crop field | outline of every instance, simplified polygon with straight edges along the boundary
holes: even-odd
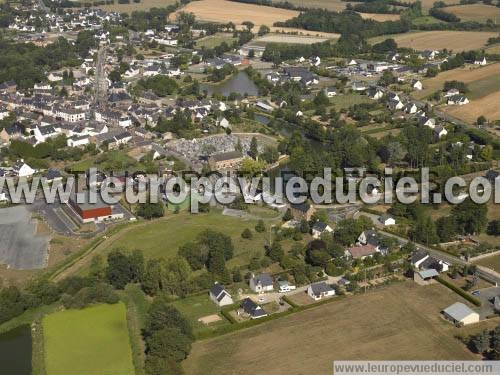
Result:
[[[122,302],[112,305],[100,305],[79,310],[70,310],[60,311],[46,316],[43,320],[43,328],[46,372],[50,375],[67,374],[119,374],[126,375],[135,373],[133,366],[126,319],[126,310]]]
[[[417,32],[400,34],[378,37],[370,39],[370,43],[377,43],[388,38],[393,38],[397,43],[401,47],[411,48],[417,50],[424,50],[433,49],[440,50],[446,48],[455,52],[467,51],[481,48],[485,46],[488,39],[497,35],[495,32],[481,32],[459,31],[426,31],[422,32]]]
[[[199,19],[205,21],[224,23],[232,22],[235,24],[241,24],[245,21],[250,21],[256,25],[263,25],[272,26],[275,22],[288,20],[298,15],[299,12],[291,10],[282,9],[271,7],[233,2],[225,0],[202,0],[189,3],[184,7],[177,11],[191,12]]]
[[[422,287],[410,282],[402,282],[369,293],[331,302],[324,305],[291,315],[248,329],[225,335],[212,339],[195,342],[192,352],[184,364],[185,372],[193,375],[210,373],[225,374],[251,374],[255,373],[278,374],[322,374],[331,373],[333,360],[365,359],[410,360],[478,359],[454,335],[465,334],[466,329],[458,329],[440,317],[440,311],[457,301],[464,302],[460,297],[439,284]],[[481,330],[480,325],[475,325],[474,329]]]
[[[463,21],[468,21],[485,22],[489,19],[494,20],[500,20],[500,8],[491,5],[479,4],[472,4],[468,5],[463,5],[448,7],[444,9],[446,12],[451,13],[459,17]]]
[[[478,98],[495,92],[500,89],[498,78],[500,77],[500,63],[495,63],[484,67],[470,66],[451,70],[440,73],[435,77],[423,80],[423,90],[414,93],[415,98],[420,99],[425,97],[438,90],[442,90],[443,86],[446,81],[457,80],[465,83],[470,91],[467,95],[471,98]]]
[[[489,54],[500,54],[500,44],[497,44],[493,45],[489,46],[491,47],[487,47],[486,52]]]
[[[304,36],[283,34],[268,34],[254,40],[252,43],[262,44],[273,43],[301,44],[310,44],[323,42],[329,39],[322,37]]]
[[[445,112],[453,116],[468,122],[471,123],[475,121],[479,116],[484,115],[489,121],[500,120],[500,91],[485,96],[476,100],[472,100],[469,104],[462,106],[449,106],[445,108]]]
[[[500,254],[496,254],[498,255],[494,255],[487,257],[483,258],[473,263],[480,265],[490,268],[496,271],[496,272],[500,272]]]
[[[367,13],[362,13],[358,12],[363,19],[370,19],[379,22],[391,21],[395,21],[400,19],[400,15],[398,14],[387,14]]]
[[[141,0],[139,4],[132,1],[128,4],[120,4],[115,0],[115,4],[109,5],[102,5],[96,7],[102,9],[109,12],[130,13],[134,11],[145,11],[155,7],[158,8],[164,8],[170,5],[175,4],[177,0]]]

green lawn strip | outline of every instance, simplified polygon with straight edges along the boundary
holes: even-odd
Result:
[[[113,305],[99,305],[79,310],[64,310],[43,317],[44,346],[45,350],[45,365],[47,373],[51,375],[66,374],[70,373],[74,375],[83,374],[117,374],[126,375],[135,373],[133,364],[131,348],[130,348],[125,305],[121,302]]]
[[[127,323],[135,370],[137,375],[145,374],[144,365],[144,356],[145,346],[142,338],[141,331],[144,328],[146,313],[149,306],[149,302],[146,298],[139,285],[130,284],[124,289],[126,290],[120,292],[120,297],[127,307]]]

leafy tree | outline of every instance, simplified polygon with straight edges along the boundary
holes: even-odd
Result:
[[[148,356],[168,358],[176,362],[179,362],[185,359],[189,353],[191,348],[191,340],[178,329],[176,328],[164,328],[154,332],[151,336],[147,337]]]
[[[161,202],[154,203],[148,201],[148,202],[144,203],[140,203],[137,208],[136,213],[137,215],[146,219],[158,218],[164,216],[164,204]]]
[[[456,206],[452,211],[457,223],[457,228],[460,233],[467,234],[480,234],[486,227],[488,222],[487,217],[487,213],[488,209],[486,204],[478,204],[472,201],[471,197],[467,197],[464,201]]]
[[[258,31],[258,36],[262,36],[269,33],[270,32],[270,28],[269,27],[265,25],[261,25]]]
[[[284,255],[284,252],[281,245],[278,241],[275,241],[268,250],[267,255],[270,258],[274,261],[277,262],[281,261]]]
[[[436,232],[436,227],[434,222],[430,216],[423,216],[418,219],[414,228],[411,234],[413,240],[417,242],[423,243],[427,245],[434,244],[438,242],[439,238]]]
[[[144,261],[142,253],[136,249],[131,255],[127,255],[118,250],[113,250],[108,256],[107,260],[108,266],[106,270],[106,277],[109,283],[117,289],[123,289],[128,282],[139,282],[142,278],[144,271]]]
[[[439,236],[440,242],[446,242],[451,241],[456,233],[456,224],[454,216],[447,216],[436,219],[436,227],[437,235]]]
[[[288,208],[285,213],[283,217],[283,221],[288,221],[293,219],[293,215],[292,212],[290,208]]]
[[[257,159],[258,155],[259,155],[258,150],[258,145],[256,137],[254,135],[251,140],[249,154],[253,159]]]
[[[496,219],[498,220],[493,220],[489,222],[487,232],[489,235],[498,236],[500,235],[500,220]]]

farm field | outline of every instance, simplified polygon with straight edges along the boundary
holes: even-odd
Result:
[[[224,23],[231,21],[236,24],[241,24],[245,21],[252,21],[256,26],[265,25],[271,26],[278,21],[284,21],[297,16],[299,12],[291,10],[282,9],[271,7],[233,2],[225,0],[201,0],[189,3],[176,12],[177,13],[182,11],[194,13],[197,19],[205,21]]]
[[[446,49],[458,52],[478,49],[484,46],[489,38],[498,35],[494,32],[482,32],[460,31],[426,31],[422,32],[416,32],[383,36],[370,39],[371,44],[376,43],[392,37],[397,43],[399,47],[411,48],[416,50],[437,49],[437,50]]]
[[[448,106],[444,109],[446,113],[470,123],[474,122],[479,116],[484,115],[489,121],[500,120],[500,91],[487,95],[479,99],[473,100],[468,104],[463,106]]]
[[[126,375],[135,373],[133,365],[127,327],[125,306],[121,302],[113,305],[100,305],[79,310],[69,310],[61,311],[48,315],[43,320],[44,347],[45,353],[45,367],[48,375],[70,374],[121,374]]]
[[[282,34],[276,33],[278,34],[268,34],[261,37],[257,38],[252,41],[252,44],[262,44],[264,45],[268,43],[277,43],[300,44],[310,44],[323,42],[329,39],[324,37],[303,36],[295,35]],[[341,36],[339,35],[336,37],[338,38]]]
[[[482,67],[473,66],[475,67],[468,66],[439,73],[437,76],[423,81],[423,90],[413,93],[413,96],[418,99],[423,98],[438,90],[442,90],[444,83],[447,81],[455,80],[463,82],[467,84],[470,91],[467,95],[472,98],[476,98],[482,96],[492,93],[500,89],[498,78],[500,75],[500,62]]]
[[[497,44],[493,45],[489,46],[491,47],[486,48],[486,52],[489,54],[500,54],[500,44]]]
[[[500,254],[496,254],[498,255],[494,255],[487,257],[483,258],[473,263],[480,265],[490,268],[498,272],[500,272]]]
[[[395,21],[400,19],[400,15],[398,14],[387,14],[367,13],[362,13],[358,12],[359,15],[364,19],[370,19],[379,22],[391,21]]]
[[[489,19],[494,21],[500,19],[500,8],[494,6],[482,4],[472,4],[468,5],[463,5],[448,7],[444,8],[446,12],[451,13],[459,17],[463,21],[468,21],[485,22]]]
[[[168,6],[176,3],[176,0],[141,0],[139,4],[131,1],[129,4],[120,4],[117,2],[111,5],[102,5],[95,7],[109,12],[131,13],[134,11],[145,11],[155,7],[158,8],[164,8]]]
[[[456,301],[462,301],[460,297],[439,284],[421,287],[411,282],[404,282],[361,295],[336,301],[263,324],[259,326],[212,339],[195,342],[190,356],[184,363],[185,373],[194,374],[216,373],[221,374],[249,374],[253,373],[282,374],[329,373],[332,368],[332,361],[336,359],[375,359],[379,360],[416,359],[478,359],[454,335],[467,333],[467,329],[458,329],[440,317],[440,311]],[[474,325],[473,330],[480,330],[482,325]],[[370,305],[370,313],[365,309]]]

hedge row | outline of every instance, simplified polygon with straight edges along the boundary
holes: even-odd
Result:
[[[477,306],[481,306],[481,301],[463,290],[462,289],[447,281],[438,276],[435,279],[445,286],[452,290],[473,304]]]
[[[223,326],[213,331],[205,331],[196,335],[196,340],[202,340],[236,331],[247,328],[253,327],[269,321],[312,308],[328,303],[339,300],[344,298],[346,296],[336,296],[332,298],[328,298],[312,304],[300,306],[290,301],[285,295],[283,299],[292,306],[291,308],[282,312],[269,315],[265,317],[257,319],[252,319],[242,322],[237,322],[228,312],[232,310],[234,305],[228,306],[221,310],[221,314],[232,324]]]

